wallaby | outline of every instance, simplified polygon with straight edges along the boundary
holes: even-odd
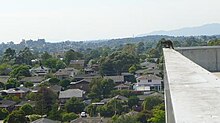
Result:
[[[166,41],[162,41],[161,44],[166,48],[170,48],[174,49],[173,44],[171,40],[164,40]]]

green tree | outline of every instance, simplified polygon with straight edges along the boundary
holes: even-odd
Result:
[[[31,75],[29,71],[29,66],[25,65],[20,65],[18,66],[14,66],[12,72],[10,73],[11,77],[18,78],[22,76],[28,77],[32,76]]]
[[[136,65],[132,65],[129,69],[129,71],[128,69],[129,73],[135,73],[136,69],[137,71]]]
[[[99,99],[104,97],[108,97],[111,93],[111,92],[114,88],[115,84],[114,84],[113,80],[110,79],[96,78],[92,80],[90,84],[90,85],[91,90],[90,95],[91,98],[91,95],[96,98],[100,98]]]
[[[13,111],[10,115],[9,113],[8,117],[4,120],[8,123],[27,123],[27,118],[26,120],[25,113],[21,110],[17,110]]]
[[[47,61],[45,60],[49,59],[53,57],[47,52],[44,52],[41,56],[42,61]]]
[[[137,96],[132,96],[128,98],[128,106],[131,108],[136,105],[138,105],[139,99]]]
[[[31,59],[32,60],[35,58],[33,54],[29,48],[27,47],[26,46],[23,50],[19,51],[18,55],[15,59],[15,63],[17,64],[21,64],[32,65]]]
[[[64,113],[62,116],[62,121],[65,122],[70,122],[70,121],[75,119],[78,118],[78,115],[72,112],[73,113]]]
[[[11,95],[7,95],[5,98],[5,99],[15,101],[17,103],[18,103],[22,100],[17,96]]]
[[[75,51],[71,49],[72,50],[67,51],[65,54],[64,60],[67,65],[69,64],[71,60],[75,60],[82,59],[83,58],[83,54],[79,53],[80,52],[75,52]]]
[[[107,96],[110,95],[112,90],[113,90],[115,85],[113,80],[109,79],[103,79],[101,82],[102,91],[102,95],[105,97],[109,97]]]
[[[58,59],[54,58],[48,58],[50,59],[46,59],[43,64],[47,67],[51,68],[52,69],[56,69],[56,66]]]
[[[33,112],[33,107],[29,104],[24,104],[21,108],[20,106],[20,110],[22,110],[25,114],[26,115],[31,115]]]
[[[137,64],[139,62],[139,58],[135,55],[124,52],[116,52],[112,54],[105,58],[100,61],[101,62],[100,73],[103,75],[117,75],[115,74],[119,75],[122,72],[127,72],[130,67],[134,64]]]
[[[144,110],[140,112],[135,116],[138,121],[142,123],[152,123],[148,121],[152,116],[152,112],[147,110]]]
[[[156,106],[153,110],[153,117],[148,120],[149,122],[158,123],[165,123],[165,117],[164,104]]]
[[[75,97],[72,97],[72,98],[68,100],[65,104],[65,108],[67,112],[70,112],[79,113],[83,111],[85,107],[85,105],[82,100],[79,99]]]
[[[59,60],[58,60],[56,64],[56,70],[63,69],[67,66],[66,65],[63,61]]]
[[[32,122],[36,120],[41,118],[41,115],[31,114],[33,115],[29,115],[29,117],[28,117],[31,123]]]
[[[147,96],[142,104],[144,110],[151,110],[156,106],[162,103],[163,103],[163,99],[161,97],[157,96],[148,96],[148,98]]]
[[[96,110],[97,106],[95,105],[91,104],[86,107],[86,111],[89,115],[89,116],[93,117],[97,115],[97,110],[96,112],[97,108]]]
[[[159,58],[160,54],[160,53],[157,49],[153,48],[149,50],[148,53],[147,53],[149,58]]]
[[[99,112],[101,116],[108,117],[112,117],[114,115],[118,114],[120,115],[124,110],[124,108],[122,102],[116,99],[114,99],[112,100],[106,104],[102,106],[98,106],[97,108],[97,112]]]
[[[10,78],[5,85],[6,89],[13,88],[15,88],[19,86],[19,84],[17,80],[18,79],[12,78]]]
[[[49,113],[50,110],[51,112],[53,104],[57,102],[56,101],[57,95],[50,89],[46,87],[41,87],[39,90],[37,95],[36,96],[36,102],[35,109],[37,113],[42,115],[45,114]]]
[[[143,42],[139,42],[137,45],[137,53],[140,54],[144,52],[145,51],[145,47],[143,46],[145,46]]]
[[[62,61],[56,58],[48,58],[50,59],[46,59],[43,63],[45,66],[50,68],[54,71],[56,71],[60,69],[62,69],[66,67],[66,64]]]
[[[61,121],[62,120],[62,116],[61,115],[63,112],[64,111],[60,109],[59,111],[59,105],[58,104],[54,104],[52,107],[52,110],[49,112],[48,117],[49,119]]]
[[[6,118],[9,114],[9,111],[7,109],[3,108],[1,109],[0,110],[0,120],[2,120]]]
[[[9,75],[9,74],[8,70],[12,68],[12,66],[6,63],[4,63],[0,65],[0,75]]]
[[[33,92],[31,92],[27,94],[25,98],[28,100],[35,101],[37,101],[37,98],[38,94]]]
[[[60,81],[59,79],[55,78],[51,78],[49,81],[50,84],[53,85],[58,85]]]
[[[24,86],[28,88],[33,87],[34,83],[33,85],[33,82],[26,82],[25,81]]]
[[[14,50],[10,48],[6,49],[6,51],[4,53],[2,61],[5,62],[9,62],[15,58],[16,54],[15,50]]]
[[[60,82],[60,86],[65,87],[63,88],[67,88],[67,86],[69,86],[71,82],[69,81],[71,80],[64,79],[66,80],[61,80]]]

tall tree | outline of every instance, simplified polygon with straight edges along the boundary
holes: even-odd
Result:
[[[10,114],[8,116],[6,119],[6,122],[9,123],[27,123],[27,119],[26,119],[24,111],[20,110],[16,110],[14,111]]]
[[[34,56],[31,51],[28,47],[25,47],[23,50],[19,51],[18,55],[15,60],[16,63],[19,64],[24,64],[31,65],[32,64],[31,60],[34,59]]]
[[[130,67],[134,64],[137,64],[139,61],[138,57],[135,55],[130,54],[121,52],[116,52],[112,54],[107,57],[101,61],[101,66],[100,71],[102,75],[118,75],[122,72],[127,72]]]
[[[14,66],[14,67],[11,73],[10,72],[11,77],[19,78],[19,77],[23,76],[27,77],[31,76],[29,69],[30,69],[29,66],[25,65],[16,65],[18,66]]]
[[[53,104],[55,104],[57,96],[52,90],[46,87],[41,87],[38,94],[37,94],[36,98],[37,102],[36,100],[36,104],[35,108],[37,113],[42,115],[45,114],[49,113],[50,110],[51,112]]]
[[[139,42],[137,45],[137,53],[140,54],[144,52],[145,51],[145,47],[143,42]]]
[[[148,96],[148,98],[147,96],[142,104],[144,110],[151,110],[156,106],[163,103],[163,101],[162,97],[158,96]]]
[[[65,53],[64,62],[65,60],[66,64],[69,64],[71,60],[83,59],[81,58],[83,58],[83,54],[82,54],[71,49],[72,50],[70,50]]]
[[[15,58],[16,54],[15,50],[14,50],[10,48],[6,49],[6,51],[4,53],[3,58],[3,62],[9,62],[13,59]]]
[[[79,99],[75,97],[72,97],[72,98],[68,100],[65,104],[65,108],[67,112],[70,112],[79,113],[83,111],[85,107],[85,105],[82,100]]]
[[[50,58],[52,58],[52,57],[48,52],[44,52],[41,56],[42,61],[44,61]]]

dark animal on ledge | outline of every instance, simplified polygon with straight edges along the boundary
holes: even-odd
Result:
[[[166,41],[162,41],[161,44],[166,48],[170,48],[174,49],[173,44],[171,40],[164,40]]]

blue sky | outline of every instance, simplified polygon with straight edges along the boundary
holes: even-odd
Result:
[[[170,30],[184,27],[197,26],[209,23],[220,23],[220,4],[219,0],[0,0],[0,42],[5,42],[10,41],[19,42],[23,39],[33,39],[44,38],[48,41],[78,40],[86,40],[105,39],[123,37],[129,37],[140,34],[151,32],[157,30]]]

